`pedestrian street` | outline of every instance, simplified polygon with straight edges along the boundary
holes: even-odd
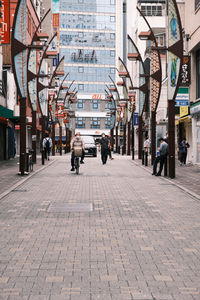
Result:
[[[70,171],[70,154],[56,157],[55,161],[14,189],[5,197],[1,199],[0,222],[1,233],[0,238],[0,299],[7,300],[77,300],[121,300],[125,299],[142,300],[200,300],[200,202],[196,199],[162,177],[155,177],[132,161],[130,157],[114,155],[114,160],[108,160],[106,165],[101,164],[100,154],[97,158],[85,157],[85,164],[81,165],[79,176]]]

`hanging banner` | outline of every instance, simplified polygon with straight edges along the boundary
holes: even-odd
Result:
[[[18,42],[22,49],[19,53],[14,56],[14,66],[17,79],[18,88],[22,98],[26,98],[27,96],[27,52],[26,48],[27,40],[27,13],[26,0],[21,0],[19,4],[19,5],[16,18],[16,23],[14,27],[14,39]]]
[[[51,116],[52,121],[55,122],[55,99],[56,93],[53,91],[49,91],[49,95],[48,93],[49,99],[49,109]]]
[[[28,86],[29,96],[33,111],[37,111],[37,81],[36,77],[34,78],[28,82]],[[36,51],[37,50],[33,49],[31,51],[30,49],[30,54],[28,62],[28,71],[29,71],[35,75],[36,75],[37,71],[37,65],[36,67],[37,61],[37,56]]]
[[[183,62],[181,76],[181,81],[180,85],[183,86],[189,86],[191,82],[191,57],[187,55],[183,57]]]
[[[60,0],[52,0],[52,14],[56,14],[59,13],[60,5]]]
[[[48,90],[46,87],[39,92],[39,102],[41,111],[43,115],[47,116],[47,110],[48,94]],[[43,75],[47,74],[47,65],[44,59],[42,62],[42,64],[40,70],[40,74]],[[46,77],[42,78],[39,78],[39,83],[41,83],[44,87],[48,86],[48,78]]]
[[[180,54],[180,47],[177,43],[181,41],[181,35],[179,25],[179,18],[178,16],[176,7],[174,3],[174,0],[169,0],[168,3],[168,50],[169,48],[168,55],[168,99],[172,101],[177,90],[177,86],[180,72],[181,64],[181,58],[175,54]]]
[[[11,43],[10,42],[10,0],[1,0],[0,11],[0,45],[7,44]]]

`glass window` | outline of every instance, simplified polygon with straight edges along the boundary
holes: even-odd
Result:
[[[80,117],[78,118],[76,118],[75,127],[78,128],[85,128],[85,122],[86,118]]]
[[[79,110],[83,109],[84,111],[84,107],[85,101],[83,99],[79,99],[77,105],[77,109],[81,109]]]
[[[110,51],[110,56],[113,57],[115,56],[115,51],[113,50]]]
[[[115,40],[115,34],[113,33],[110,34],[110,39],[113,40]]]
[[[82,84],[78,84],[78,89],[79,91],[83,91],[84,89],[84,85]]]
[[[110,0],[110,4],[113,5],[115,5],[115,0]]]
[[[84,71],[84,67],[78,67],[78,71],[79,73],[83,73]]]
[[[111,74],[115,74],[115,68],[110,68],[110,72]]]
[[[111,119],[110,118],[106,118],[105,121],[105,127],[106,129],[110,129],[111,125]]]
[[[114,24],[115,20],[115,16],[110,16],[110,22],[113,22]]]
[[[90,123],[90,128],[93,129],[100,129],[100,118],[91,118]]]
[[[93,100],[92,98],[91,103],[92,108],[91,106],[92,110],[98,110],[100,106],[100,104],[99,100]]]

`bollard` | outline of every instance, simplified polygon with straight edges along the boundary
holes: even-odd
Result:
[[[144,150],[142,150],[142,165],[144,165]]]
[[[46,164],[45,163],[45,155],[44,150],[41,151],[42,157],[42,165]]]
[[[166,157],[164,164],[164,176],[167,177],[168,175],[168,157]]]
[[[26,172],[29,172],[29,153],[26,153]]]
[[[25,167],[25,153],[21,153],[20,160],[20,175],[24,176],[22,175],[24,175]]]
[[[148,151],[145,151],[145,166],[148,166]]]

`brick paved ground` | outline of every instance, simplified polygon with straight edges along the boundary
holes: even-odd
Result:
[[[14,160],[0,161],[0,194],[11,188],[14,184],[16,184],[24,179],[24,177],[18,175],[19,169],[19,157],[16,157]],[[41,160],[41,156],[38,156],[37,159],[37,164],[34,164],[34,172],[42,167]],[[45,164],[49,164],[49,161],[45,161]]]
[[[178,160],[176,162],[176,178],[174,179],[173,180],[174,183],[180,185],[193,192],[200,196],[200,186],[199,182],[200,176],[200,165],[192,165],[190,162],[186,167],[182,166],[180,167]],[[149,158],[148,167],[144,167],[146,168],[152,172],[152,167],[150,163],[150,159]],[[142,164],[141,160],[136,159],[135,161],[138,165],[142,166]],[[163,176],[164,174],[164,170],[162,174]],[[158,164],[158,168],[159,170],[159,166]]]
[[[142,300],[181,300],[200,299],[200,202],[170,183],[159,178],[152,176],[140,167],[132,163],[130,158],[117,156],[106,165],[101,165],[99,158],[86,158],[86,164],[81,166],[81,176],[70,173],[69,155],[65,157],[59,157],[56,162],[33,177],[1,200],[0,221],[1,234],[0,239],[0,299],[11,300],[69,300],[79,299],[84,300],[119,300],[127,299]],[[89,204],[93,205],[93,210],[89,212],[82,211],[92,208]],[[68,208],[72,212],[63,212]]]

